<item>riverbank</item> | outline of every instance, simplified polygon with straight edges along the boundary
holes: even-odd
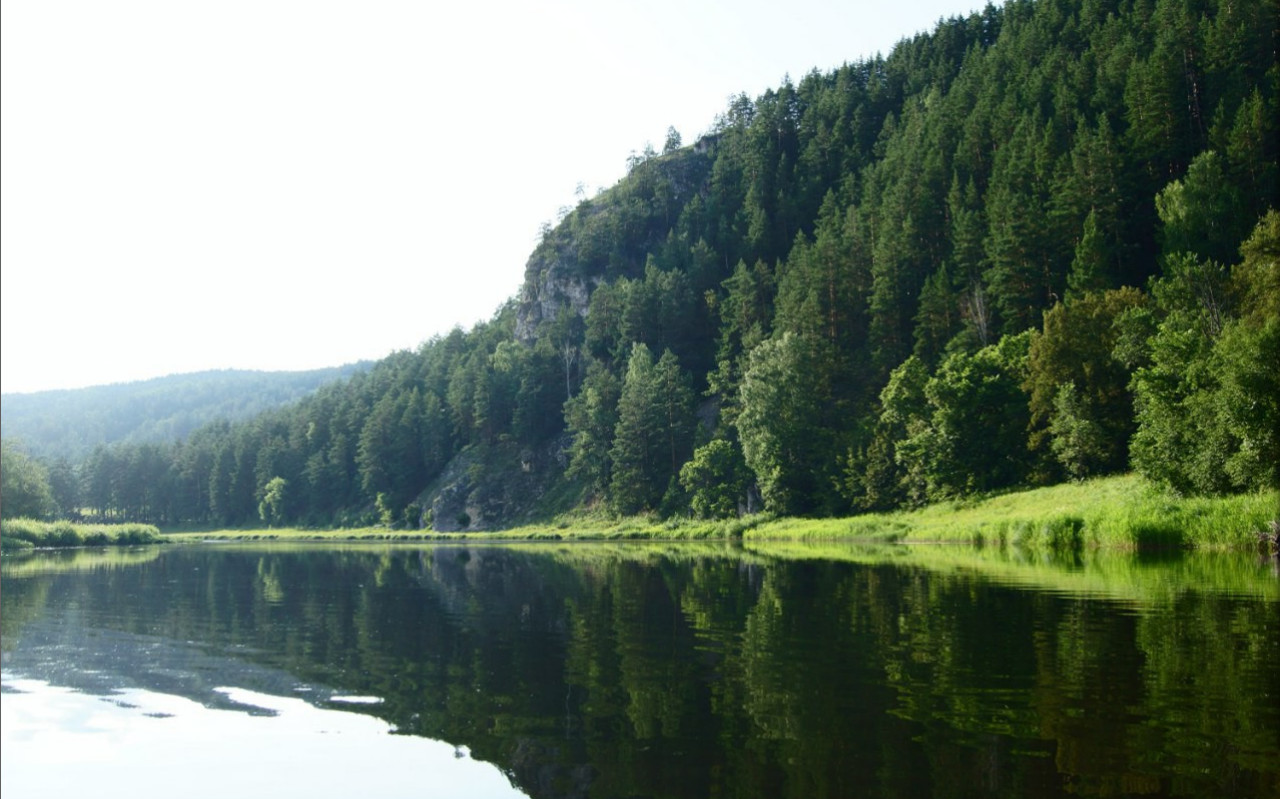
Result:
[[[883,538],[912,542],[956,541],[977,544],[1042,546],[1058,549],[1141,549],[1184,548],[1214,550],[1240,550],[1275,544],[1275,524],[1280,521],[1280,491],[1217,497],[1181,497],[1152,485],[1137,475],[1124,475],[1010,493],[977,500],[940,503],[913,511],[826,520],[778,520],[753,529],[748,537],[811,540],[846,538]]]
[[[1214,497],[1179,497],[1156,487],[1134,474],[1009,493],[980,499],[941,503],[916,510],[831,519],[776,519],[766,513],[718,522],[682,519],[661,521],[646,517],[613,518],[602,514],[581,514],[503,531],[446,533],[378,528],[328,530],[282,529],[166,531],[166,537],[176,541],[223,540],[400,541],[611,540],[868,540],[910,542],[962,542],[983,545],[1014,545],[1060,549],[1142,549],[1181,548],[1213,550],[1241,550],[1263,547],[1275,544],[1274,524],[1280,520],[1280,492]]]
[[[70,548],[92,546],[128,546],[160,543],[165,540],[155,525],[130,523],[120,524],[79,524],[64,520],[48,522],[31,519],[19,518],[0,521],[0,548],[5,552],[14,552],[37,548]]]

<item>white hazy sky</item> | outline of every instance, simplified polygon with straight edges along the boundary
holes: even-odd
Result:
[[[488,319],[518,288],[540,224],[574,201],[579,182],[592,194],[623,176],[627,156],[650,142],[660,149],[670,124],[691,144],[740,91],[754,97],[781,81],[885,52],[903,38],[984,5],[976,0],[903,0],[892,2],[795,0],[497,1],[468,3],[294,0],[4,0],[0,25],[2,231],[0,235],[0,380],[5,393],[86,386],[216,368],[307,369],[384,356],[450,330]]]

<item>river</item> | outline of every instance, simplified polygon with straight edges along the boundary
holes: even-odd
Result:
[[[1275,562],[1252,555],[1053,553],[956,547],[765,546],[723,545],[348,546],[207,544],[5,557],[0,588],[3,692],[0,696],[0,786],[6,799],[43,796],[502,797],[835,797],[1280,796],[1280,585]]]

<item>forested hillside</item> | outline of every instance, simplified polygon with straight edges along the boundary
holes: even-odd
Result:
[[[324,383],[345,378],[371,364],[367,363],[298,372],[267,372],[243,370],[219,370],[168,376],[140,381],[85,388],[4,395],[0,410],[0,422],[6,440],[20,442],[29,454],[51,460],[81,461],[99,445],[178,442],[200,427],[219,419],[239,420],[304,397]]]
[[[686,146],[674,130],[663,148],[634,157],[623,181],[569,211],[530,255],[522,291],[489,321],[398,354],[288,407],[233,424],[213,424],[165,447],[120,446],[100,451],[82,466],[82,506],[107,514],[158,522],[385,523],[485,530],[586,504],[619,513],[724,516],[757,509],[800,516],[857,512],[1132,469],[1184,492],[1248,491],[1276,483],[1280,454],[1280,216],[1277,212],[1277,5],[1268,0],[1016,0],[903,41],[891,53],[732,100],[705,136]]]

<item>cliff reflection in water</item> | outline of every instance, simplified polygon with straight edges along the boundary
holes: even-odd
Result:
[[[4,563],[4,673],[95,692],[139,687],[231,707],[218,685],[303,698],[323,706],[353,695],[381,701],[342,706],[389,721],[398,732],[449,741],[498,766],[530,796],[841,796],[1280,795],[1280,607],[1274,576],[1254,559],[1199,557],[1152,564],[1125,557],[1067,564],[951,548],[922,554],[846,549],[745,551],[728,547],[529,546],[525,547],[194,547],[165,549],[133,562],[45,557]]]

